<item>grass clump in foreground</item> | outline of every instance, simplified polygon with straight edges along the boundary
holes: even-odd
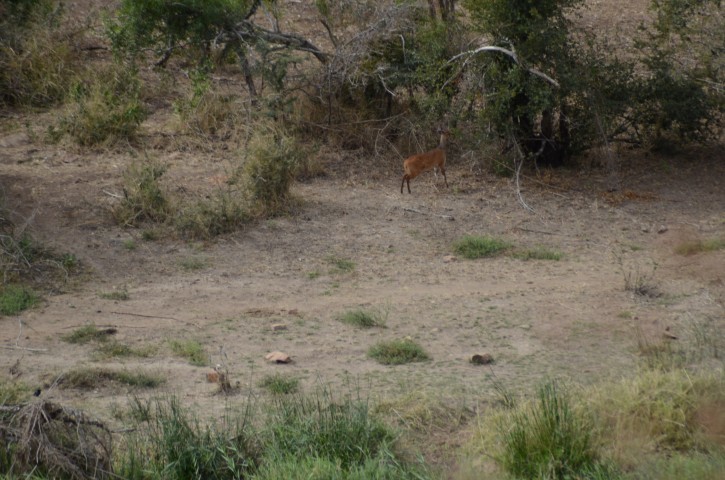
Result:
[[[121,449],[117,450],[116,474],[123,478],[134,479],[158,478],[177,479],[199,478],[210,479],[229,479],[246,478],[258,480],[305,479],[424,479],[431,478],[423,468],[409,465],[393,451],[394,433],[372,414],[366,401],[350,396],[335,399],[326,389],[309,396],[280,396],[268,407],[264,421],[253,426],[250,421],[253,413],[249,406],[237,417],[226,416],[222,422],[204,425],[175,399],[132,402],[132,416],[138,424]]]
[[[385,327],[385,320],[380,312],[373,312],[361,309],[355,309],[343,313],[339,318],[340,321],[347,324],[361,328]]]
[[[368,356],[385,365],[397,365],[415,362],[427,361],[430,358],[420,345],[409,339],[384,341],[375,344],[368,350]]]
[[[539,389],[537,397],[530,402],[491,409],[481,416],[468,448],[471,458],[493,458],[494,465],[488,462],[483,478],[610,479],[720,479],[725,471],[725,454],[721,446],[722,425],[725,418],[725,374],[722,370],[699,373],[677,369],[672,371],[644,370],[632,378],[564,391],[554,383],[547,383]],[[492,468],[497,468],[496,475],[489,475]]]
[[[569,400],[556,384],[549,382],[540,387],[536,403],[514,411],[509,418],[509,423],[503,431],[503,450],[500,460],[505,470],[518,478],[550,478],[554,479],[577,478],[600,469],[588,426],[571,408]]]
[[[278,374],[265,376],[259,383],[259,386],[264,389],[275,395],[285,395],[298,392],[299,388],[299,379],[284,375]]]
[[[512,248],[512,244],[503,240],[487,236],[476,236],[468,235],[455,242],[453,248],[456,253],[468,259],[476,259],[486,257],[492,257]]]
[[[372,414],[367,402],[352,395],[342,398],[336,398],[327,390],[319,390],[313,395],[302,397],[280,397],[273,407],[263,433],[264,453],[260,470],[253,478],[266,480],[279,479],[319,479],[416,478],[421,479],[428,478],[423,471],[418,471],[398,458],[392,448],[395,436],[393,432]]]
[[[170,340],[170,346],[174,354],[187,359],[192,365],[199,366],[206,366],[208,362],[208,357],[202,345],[197,340]]]
[[[0,287],[0,315],[15,315],[37,304],[40,298],[30,289],[26,287],[18,285],[5,285]]]
[[[259,458],[258,443],[245,422],[245,416],[238,420],[226,419],[224,425],[202,425],[196,417],[183,407],[176,398],[165,400],[152,400],[147,403],[137,399],[132,405],[132,416],[138,419],[136,433],[128,437],[124,449],[119,453],[117,473],[120,478],[133,479],[161,478],[170,479],[229,479],[248,478]]]

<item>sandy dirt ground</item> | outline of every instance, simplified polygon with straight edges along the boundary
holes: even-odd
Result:
[[[199,340],[209,355],[209,365],[224,363],[240,386],[239,397],[260,392],[257,382],[269,373],[284,372],[300,378],[307,390],[319,384],[358,384],[371,394],[386,396],[424,390],[466,399],[491,396],[494,377],[514,390],[524,390],[548,377],[569,378],[582,383],[627,373],[638,364],[638,340],[659,341],[667,328],[683,339],[703,331],[723,328],[725,254],[722,250],[686,256],[674,252],[684,242],[725,236],[725,162],[708,150],[677,158],[642,159],[631,168],[623,151],[617,173],[621,188],[616,192],[605,191],[612,175],[604,170],[588,166],[525,178],[523,196],[534,212],[527,211],[518,203],[511,180],[476,171],[450,154],[449,190],[431,173],[413,181],[413,195],[399,193],[399,174],[336,173],[293,187],[301,205],[297,214],[263,221],[211,242],[191,242],[171,237],[145,242],[139,230],[116,227],[108,212],[121,188],[122,172],[133,159],[123,153],[77,154],[33,143],[23,132],[4,136],[0,179],[9,209],[27,220],[35,237],[59,251],[76,254],[88,273],[44,297],[43,304],[16,317],[0,317],[0,346],[41,350],[1,349],[0,362],[5,370],[19,359],[22,380],[58,400],[78,403],[103,415],[108,406],[130,394],[174,393],[195,404],[220,404],[215,385],[206,382],[207,367],[196,367],[170,353],[169,339]],[[68,370],[99,365],[160,373],[167,381],[152,393],[102,387],[84,392],[53,387],[54,380]],[[467,234],[496,236],[513,243],[518,251],[542,246],[563,253],[562,260],[521,260],[509,255],[469,261],[453,254],[452,243]],[[87,324],[117,328],[116,340],[134,347],[153,346],[158,352],[149,358],[100,359],[93,345],[73,345],[60,338]],[[171,189],[188,182],[211,183],[225,168],[225,160],[191,152],[167,157]],[[380,365],[366,356],[369,347],[382,339],[411,338],[420,343],[433,359],[427,362],[392,367]],[[362,331],[338,321],[341,314],[357,307],[380,313],[387,327]],[[642,297],[624,289],[627,276],[650,284],[657,295]],[[265,354],[276,349],[290,354],[294,361],[288,365],[267,364]],[[470,364],[471,355],[489,353],[496,361],[490,368]],[[100,294],[128,290],[129,300],[107,300]],[[350,272],[337,268],[340,259],[353,263]],[[275,324],[284,324],[287,329],[272,331]]]

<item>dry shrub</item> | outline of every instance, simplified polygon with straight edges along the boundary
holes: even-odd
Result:
[[[272,216],[289,210],[291,203],[290,189],[301,158],[306,154],[296,139],[281,128],[271,123],[259,122],[250,139],[248,149],[246,161],[241,172],[244,184],[252,209],[262,216]]]
[[[166,167],[154,161],[147,161],[142,163],[136,163],[130,166],[124,175],[124,185],[123,189],[124,195],[120,203],[115,206],[112,212],[114,217],[118,223],[124,226],[131,226],[143,221],[165,222],[168,218],[172,211],[171,203],[158,181],[166,171]]]
[[[69,42],[70,36],[58,30],[56,23],[59,13],[49,1],[42,0],[34,2],[10,2],[14,5],[4,5],[0,12],[0,16],[4,17],[0,22],[0,102],[12,105],[47,106],[60,102],[65,96],[69,87],[80,69],[80,63]]]
[[[88,417],[81,411],[67,408],[51,402],[40,402],[15,406],[2,406],[0,410],[0,470],[6,473],[21,475],[30,474],[44,474],[49,478],[98,479],[108,478],[112,475],[111,440],[111,433],[104,424]]]
[[[89,72],[85,76],[88,80],[77,83],[72,89],[70,102],[66,112],[55,127],[50,128],[50,139],[56,141],[65,136],[71,137],[78,145],[86,146],[109,145],[134,138],[141,123],[147,115],[140,99],[141,84],[135,70],[120,64],[113,64],[93,73]]]
[[[203,137],[213,137],[225,140],[233,138],[238,130],[238,125],[246,122],[245,104],[239,96],[223,94],[215,89],[209,89],[201,93],[195,94],[191,99],[177,101],[174,106],[181,123],[180,131]]]

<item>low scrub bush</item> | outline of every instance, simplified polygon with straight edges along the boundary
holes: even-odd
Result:
[[[253,208],[263,215],[269,216],[287,211],[291,203],[290,190],[303,150],[295,138],[279,128],[260,124],[250,139],[248,156],[243,167],[243,175],[246,191]]]
[[[185,235],[192,238],[208,239],[226,233],[232,232],[251,221],[253,217],[245,201],[243,193],[236,190],[218,189],[210,197],[181,208],[175,221],[178,229]]]
[[[133,138],[146,115],[145,110],[140,99],[141,84],[134,69],[117,64],[88,76],[92,80],[76,84],[71,90],[70,101],[67,113],[61,117],[57,125],[50,130],[50,139],[56,141],[67,135],[82,146],[108,145]]]
[[[28,283],[41,287],[66,282],[72,273],[76,273],[81,270],[80,262],[74,254],[59,254],[37,242],[30,234],[26,227],[20,228],[11,220],[12,215],[4,208],[0,197],[0,285],[18,284],[11,288],[10,295],[14,297],[20,293],[17,289],[26,290],[24,295],[27,301],[32,294],[29,288],[19,286]]]
[[[37,304],[40,299],[35,292],[27,287],[19,285],[12,285],[0,285],[0,315],[15,315]]]
[[[430,358],[421,346],[412,340],[407,339],[399,340],[383,341],[376,344],[371,347],[368,352],[368,356],[385,365],[397,365],[415,362],[427,361]]]
[[[112,210],[113,216],[120,225],[127,226],[134,226],[143,221],[164,222],[168,219],[173,210],[171,202],[160,185],[160,179],[166,171],[166,167],[153,161],[141,163],[133,163],[124,174],[123,198]]]
[[[462,238],[454,244],[454,252],[468,259],[475,259],[494,256],[502,252],[511,248],[511,244],[503,240],[487,236],[473,236],[469,235]]]
[[[42,107],[54,105],[63,100],[70,86],[80,71],[80,62],[69,41],[73,37],[66,32],[61,32],[58,27],[58,20],[62,10],[49,0],[26,1],[3,2],[1,7],[2,11],[0,18],[0,104]]]

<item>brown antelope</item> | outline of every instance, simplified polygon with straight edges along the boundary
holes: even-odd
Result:
[[[445,171],[446,153],[445,149],[447,140],[451,134],[448,130],[439,129],[438,131],[441,135],[439,145],[434,149],[424,153],[411,156],[403,162],[404,174],[401,185],[401,195],[403,192],[403,186],[407,183],[408,192],[411,193],[410,186],[410,180],[415,178],[421,173],[437,167],[443,175],[446,187],[448,187]]]

